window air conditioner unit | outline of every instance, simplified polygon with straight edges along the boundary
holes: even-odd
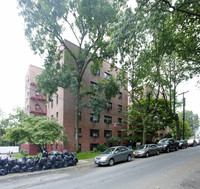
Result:
[[[109,139],[110,135],[111,134],[106,134],[106,138],[107,136]]]
[[[98,134],[97,133],[93,133],[93,137],[98,137]]]
[[[98,118],[97,117],[93,117],[93,121],[96,122],[98,122]]]

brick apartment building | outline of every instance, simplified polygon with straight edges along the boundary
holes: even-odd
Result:
[[[36,76],[41,74],[43,71],[43,69],[32,65],[30,65],[26,75],[25,78],[25,113],[30,114],[32,113],[33,114],[36,116],[46,116],[46,98],[42,96],[40,92],[38,91],[37,86],[36,80]],[[22,149],[28,150],[27,151],[29,155],[34,155],[38,153],[39,149],[38,147],[32,144],[26,143],[22,143],[20,147]]]
[[[45,105],[46,97],[45,99],[37,89],[36,76],[41,74],[43,71],[43,69],[32,65],[30,65],[27,73],[25,79],[25,112],[28,114],[32,113],[38,116],[46,115],[46,103]]]
[[[37,89],[37,85],[35,79],[36,75],[41,74],[43,70],[31,65],[29,68],[26,78],[26,97],[27,97],[25,105],[27,113],[34,113],[36,116],[41,115],[47,115],[50,120],[52,116],[57,119],[59,124],[63,125],[66,133],[68,137],[68,142],[64,143],[59,143],[57,147],[60,151],[66,149],[69,151],[75,151],[75,97],[67,90],[62,88],[58,88],[57,94],[52,97],[52,101],[46,104],[45,103],[45,99],[38,93]],[[98,144],[104,144],[109,145],[108,138],[113,137],[118,137],[122,139],[122,144],[126,142],[123,138],[122,128],[126,128],[127,126],[122,124],[122,120],[125,119],[124,112],[128,104],[128,92],[121,88],[119,94],[109,102],[109,106],[105,111],[101,113],[100,119],[96,118],[89,109],[83,109],[79,114],[79,146],[81,151],[91,151],[96,148]],[[104,78],[109,79],[110,75],[116,77],[118,73],[114,70],[111,71],[110,64],[104,61],[102,67],[100,71],[97,75],[93,75],[90,68],[91,64],[87,67],[82,80],[85,86],[95,85],[100,78]],[[53,145],[48,146],[48,151],[55,150],[55,144],[51,144]],[[76,47],[73,43],[67,42],[69,47],[75,49]],[[84,97],[84,101],[89,102],[91,97]],[[65,60],[65,57],[62,58]]]

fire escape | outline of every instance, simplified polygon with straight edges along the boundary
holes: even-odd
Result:
[[[38,88],[35,82],[31,82],[31,85],[35,87],[36,90],[35,95],[36,96],[31,96],[30,98],[35,101],[36,104],[38,108],[36,110],[36,105],[35,108],[34,106],[35,110],[31,110],[34,108],[31,108],[30,113],[34,113],[36,115],[34,116],[43,115],[45,116],[46,114],[45,110],[44,112],[41,106],[41,104],[45,104],[46,98],[43,97],[40,92],[37,91],[37,87]]]

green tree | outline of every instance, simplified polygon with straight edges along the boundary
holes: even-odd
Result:
[[[185,123],[184,129],[185,128],[184,134],[184,138],[186,139],[188,139],[195,134],[193,133],[195,132],[193,132],[191,127],[189,125],[187,121]],[[173,125],[170,129],[170,133],[169,133],[171,137],[176,138],[177,138],[177,131],[175,126],[175,122],[174,124],[174,128]],[[182,139],[183,137],[183,121],[180,117],[179,121],[180,123],[180,139]]]
[[[112,147],[114,145],[119,145],[121,143],[121,139],[118,137],[110,137],[109,139],[108,137],[108,141]]]
[[[200,126],[199,117],[198,115],[193,113],[192,111],[186,110],[185,111],[185,121],[187,121],[187,123],[188,123],[190,127],[193,131],[194,133],[194,128],[196,131],[199,127]],[[179,115],[182,119],[183,117],[183,112],[180,112]]]
[[[22,121],[27,118],[27,114],[25,114],[23,109],[19,107],[15,107],[13,110],[14,113],[8,115],[10,116],[7,117],[3,116],[1,121],[0,124],[1,131],[1,135],[2,137],[5,133],[7,128],[11,128],[16,126],[17,125]],[[17,145],[15,144],[19,141],[17,140],[15,140],[10,142],[2,141],[2,145]]]
[[[26,142],[37,145],[42,151],[46,146],[48,144],[54,143],[57,141],[67,141],[67,137],[64,133],[63,135],[64,128],[60,125],[59,125],[55,119],[49,120],[47,120],[47,117],[43,116],[42,117],[38,116],[34,117],[33,115],[28,116],[26,114],[26,118],[17,123],[16,123],[10,127],[10,126],[6,127],[5,132],[5,134],[1,137],[3,141],[5,141],[11,143],[16,142],[19,144]]]
[[[152,81],[147,76],[153,74],[155,75],[159,73],[157,69],[153,69],[156,65],[157,62],[149,61],[145,61],[149,55],[148,54],[148,50],[149,46],[145,37],[146,33],[145,28],[144,15],[140,13],[136,14],[131,11],[128,7],[121,15],[119,23],[115,25],[111,37],[110,45],[116,53],[114,54],[119,54],[118,59],[119,59],[118,63],[121,65],[121,69],[118,75],[119,80],[121,80],[123,85],[128,92],[131,101],[136,108],[136,112],[131,112],[136,115],[138,111],[140,115],[140,123],[143,127],[142,130],[143,134],[143,143],[146,143],[147,126],[146,124],[150,116],[154,110],[156,101],[157,101],[159,95],[159,91]],[[113,65],[117,64],[116,63],[116,58],[113,59]],[[151,101],[151,99],[154,95],[155,101]],[[133,137],[138,137],[136,133]],[[137,130],[141,129],[141,128],[137,127]],[[129,83],[129,87],[128,88],[127,83]],[[142,99],[144,100],[142,104]]]
[[[200,2],[197,0],[192,1],[188,0],[175,0],[177,1],[169,0],[154,0],[152,1],[138,0],[138,6],[135,11],[143,12],[146,16],[151,15],[147,21],[151,26],[152,24],[151,19],[158,19],[154,16],[158,15],[162,16],[161,17],[160,21],[152,27],[157,28],[163,25],[163,29],[159,31],[159,32],[162,37],[158,40],[164,44],[164,41],[167,42],[165,46],[165,51],[166,49],[168,54],[175,53],[178,58],[188,63],[187,69],[190,71],[191,75],[195,75],[200,73],[199,65],[200,61],[199,57],[200,53],[199,49],[200,35],[199,37],[200,29],[200,13],[199,15],[200,9]],[[169,37],[172,38],[168,42]],[[167,19],[163,20],[164,16]]]
[[[157,99],[142,99],[138,104],[134,104],[130,106],[129,111],[125,114],[127,114],[127,123],[129,124],[129,128],[128,129],[124,129],[124,131],[128,134],[127,139],[130,139],[134,141],[140,141],[144,144],[148,141],[152,141],[153,138],[157,138],[157,131],[162,130],[164,130],[168,125],[170,128],[173,121],[164,107],[165,107],[165,103],[164,99],[160,99],[156,100]],[[152,109],[151,113],[147,113],[149,109]]]
[[[123,41],[128,41],[129,36],[124,35],[125,32],[132,34],[132,33],[143,34],[149,41],[139,40],[133,37],[128,43],[128,48],[125,52],[135,58],[134,63],[140,60],[140,64],[143,69],[143,77],[138,77],[144,80],[143,85],[147,82],[149,87],[152,89],[157,86],[166,102],[166,109],[169,113],[176,123],[177,135],[179,140],[179,119],[176,110],[177,101],[176,100],[176,88],[183,80],[187,80],[194,71],[198,64],[194,63],[198,61],[198,42],[191,40],[191,45],[187,44],[183,44],[183,40],[180,40],[177,31],[182,31],[178,28],[185,24],[177,21],[174,16],[178,10],[178,12],[184,12],[179,10],[177,3],[178,2],[182,5],[180,0],[175,2],[174,14],[168,11],[171,7],[168,6],[173,1],[151,1],[137,0],[138,5],[135,10],[135,14],[132,14],[132,20],[135,20],[134,25],[128,26],[125,21],[120,28],[124,28],[123,37],[117,37]],[[188,51],[187,55],[187,59],[180,56],[180,52],[183,51],[184,45],[194,47],[193,50]],[[129,47],[137,47],[139,45],[140,52],[136,56],[129,49]],[[139,88],[138,79],[133,77],[135,88]],[[191,6],[189,2],[184,1],[184,6]],[[191,30],[195,28],[191,28],[190,33],[194,33],[195,37],[197,33]],[[180,34],[185,36],[185,38],[190,37],[185,35],[185,31]],[[195,61],[189,60],[192,56]],[[147,67],[151,68],[146,71],[144,71]],[[135,23],[140,23],[140,28],[139,26]],[[195,23],[197,27],[197,29],[199,24]],[[130,75],[134,72],[131,70]],[[134,48],[134,52],[138,51]],[[168,103],[168,99],[170,99],[170,103]],[[197,14],[199,12],[195,10]],[[197,22],[198,18],[196,18]],[[113,35],[114,39],[115,35]]]
[[[41,54],[46,53],[45,66],[45,70],[41,76],[39,76],[38,81],[39,86],[50,98],[53,93],[56,93],[58,87],[61,87],[65,89],[69,89],[71,93],[75,95],[75,125],[76,151],[79,152],[79,146],[78,127],[79,129],[78,113],[82,106],[81,102],[82,98],[81,94],[88,94],[82,92],[82,85],[83,87],[82,78],[84,73],[89,64],[93,64],[91,69],[96,73],[100,67],[103,60],[112,56],[112,51],[107,51],[108,42],[107,42],[112,24],[117,21],[118,13],[121,5],[122,5],[121,1],[95,0],[66,0],[52,1],[42,0],[36,1],[26,0],[28,1],[18,0],[18,4],[20,9],[20,13],[24,18],[26,24],[25,33],[35,53],[39,53]],[[76,49],[71,49],[65,39],[70,39],[69,33],[73,35],[78,45]],[[62,56],[67,64],[59,64]]]

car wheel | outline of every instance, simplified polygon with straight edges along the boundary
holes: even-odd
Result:
[[[157,152],[157,155],[161,154],[160,153],[159,149]]]
[[[147,151],[146,155],[147,159],[149,157],[149,153]]]
[[[166,149],[167,154],[168,153],[170,152],[169,147]]]
[[[109,165],[112,166],[114,165],[114,159],[110,159],[109,161]]]
[[[127,160],[129,163],[131,160],[131,155],[128,155]]]

